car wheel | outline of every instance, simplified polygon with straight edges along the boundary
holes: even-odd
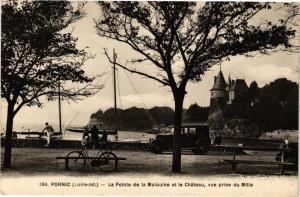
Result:
[[[208,146],[201,144],[201,142],[197,141],[199,142],[196,142],[194,150],[193,148],[192,151],[194,154],[200,154],[198,155],[202,154],[203,155],[208,153]]]
[[[151,145],[150,150],[152,153],[156,153],[157,154],[162,153],[162,145],[158,142],[154,141]]]

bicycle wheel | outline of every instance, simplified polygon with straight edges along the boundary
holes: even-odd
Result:
[[[86,160],[82,152],[80,151],[74,151],[70,152],[67,156],[66,162],[68,163],[66,163],[68,170],[76,171],[74,170],[80,170],[84,168],[86,164]]]
[[[100,171],[107,172],[113,171],[117,169],[117,161],[118,163],[117,157],[114,153],[107,151],[109,152],[103,152],[98,159],[99,167]]]

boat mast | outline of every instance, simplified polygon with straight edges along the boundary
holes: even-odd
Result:
[[[118,124],[117,119],[117,106],[116,91],[116,69],[115,65],[116,59],[115,48],[113,51],[113,77],[114,93],[114,108],[115,122],[115,126],[114,130],[116,133],[117,136],[117,128]]]
[[[62,133],[62,125],[61,110],[61,94],[60,90],[61,86],[60,88],[61,84],[60,86],[60,81],[59,79],[58,88],[58,102],[59,116],[59,132]]]

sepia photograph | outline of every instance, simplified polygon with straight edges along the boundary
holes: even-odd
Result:
[[[296,2],[192,1],[56,1],[2,0],[1,5],[1,121],[0,194],[21,195],[108,195],[208,196],[299,196],[298,185],[299,63],[300,2]]]

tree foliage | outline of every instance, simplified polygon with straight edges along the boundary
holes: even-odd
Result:
[[[248,91],[241,95],[235,99],[232,105],[227,106],[225,113],[225,117],[227,120],[243,120],[244,133],[253,134],[258,134],[262,132],[271,131],[278,129],[298,129],[298,84],[289,80],[285,78],[279,78],[259,89],[256,82],[252,82]],[[249,126],[252,129],[248,129]]]
[[[166,126],[173,125],[174,115],[174,110],[172,108],[168,107],[154,107],[150,109],[149,108],[149,113],[154,121],[155,124],[158,125]]]
[[[168,107],[154,107],[150,109],[139,108],[135,107],[132,107],[127,109],[117,109],[118,115],[118,129],[123,130],[146,130],[151,129],[156,126],[168,126],[173,123],[174,115],[174,110]],[[100,110],[90,116],[94,118],[103,123],[103,124],[106,129],[110,129],[114,128],[115,124],[115,114],[113,108],[110,108],[104,111]]]
[[[100,121],[103,121],[104,112],[100,109],[96,112],[91,114],[90,118],[94,118]]]
[[[49,100],[57,99],[58,93],[65,99],[70,99],[74,101],[83,97],[91,95],[99,90],[101,87],[92,85],[93,77],[86,76],[81,66],[89,57],[85,51],[76,48],[77,38],[73,37],[67,28],[70,24],[82,17],[82,9],[84,4],[79,3],[77,8],[73,7],[71,3],[67,1],[10,1],[2,5],[1,22],[2,27],[1,42],[1,97],[7,101],[8,106],[6,130],[6,137],[4,163],[4,167],[10,168],[11,142],[11,134],[13,127],[13,118],[24,105],[30,106],[35,105],[41,107],[42,103],[40,97],[45,96]],[[63,85],[67,82],[81,84],[78,88],[71,88]],[[61,87],[59,92],[58,87]]]
[[[248,55],[254,51],[259,51],[263,53],[267,53],[279,45],[290,47],[289,38],[293,37],[296,32],[283,25],[278,25],[271,22],[254,26],[249,22],[260,10],[271,9],[271,4],[267,3],[239,2],[226,3],[228,2],[206,3],[202,7],[193,2],[100,2],[104,19],[97,22],[97,29],[99,35],[117,40],[125,43],[132,47],[132,49],[140,53],[144,57],[139,59],[133,59],[131,63],[140,63],[145,61],[149,61],[167,73],[173,74],[171,72],[173,64],[179,58],[183,60],[181,70],[176,70],[176,73],[179,78],[179,86],[183,81],[192,80],[199,81],[206,70],[212,66],[232,56],[239,55]],[[152,76],[151,77],[165,85],[174,85],[174,79],[167,74],[160,78]],[[129,70],[137,72],[134,68]]]
[[[149,78],[169,87],[172,91],[175,104],[173,151],[173,159],[172,172],[179,172],[181,168],[180,135],[182,117],[182,109],[188,81],[200,81],[205,72],[214,65],[225,60],[229,60],[231,56],[240,55],[252,55],[252,52],[259,52],[267,54],[279,46],[291,47],[290,39],[294,37],[296,31],[289,28],[283,23],[273,23],[269,21],[263,24],[254,25],[251,21],[259,12],[271,9],[272,3],[236,2],[205,2],[204,4],[193,2],[162,2],[99,2],[102,16],[100,20],[96,21],[96,27],[99,35],[105,37],[118,41],[127,45],[140,56],[130,60],[130,66],[120,62],[114,62],[120,67],[126,70]],[[142,67],[147,62],[155,68],[156,72],[145,72]],[[105,53],[110,62],[113,63],[113,58],[109,56],[107,50]]]
[[[280,78],[263,87],[255,105],[251,107],[251,110],[249,116],[249,121],[258,125],[262,131],[268,131],[278,129],[298,129],[298,97],[299,99],[298,90],[299,87],[297,83],[290,81],[285,78]]]
[[[288,3],[284,3],[284,5],[279,6],[279,9],[287,9],[287,14],[286,14],[284,19],[282,19],[282,22],[286,24],[289,24],[294,26],[298,26],[300,25],[299,21],[299,17],[300,11],[299,12],[300,6],[298,2],[290,2]]]
[[[76,47],[77,38],[72,37],[70,33],[62,33],[70,24],[78,19],[80,12],[74,10],[69,2],[29,2],[25,1],[21,3],[14,1],[2,6],[2,11],[1,66],[2,70],[1,75],[1,97],[5,98],[9,104],[18,102],[18,106],[15,110],[15,114],[24,105],[35,105],[42,106],[39,97],[45,95],[49,100],[57,97],[57,86],[65,81],[70,81],[74,83],[89,83],[94,79],[84,75],[84,71],[81,68],[82,64],[88,59],[87,53],[83,50],[78,50]],[[63,97],[75,100],[80,96],[87,96],[93,93],[85,88],[78,89],[62,88],[61,93]]]
[[[250,83],[249,90],[249,95],[251,102],[255,102],[255,100],[258,96],[260,92],[260,87],[259,89],[258,85],[256,81],[254,81]]]
[[[209,107],[201,107],[196,103],[194,103],[188,108],[186,112],[188,117],[188,120],[191,122],[206,122],[208,118],[209,111]]]

